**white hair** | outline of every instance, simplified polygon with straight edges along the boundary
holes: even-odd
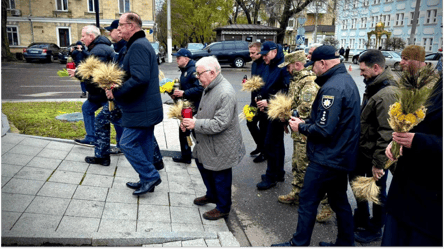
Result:
[[[221,68],[219,63],[216,57],[214,56],[206,56],[208,57],[204,57],[198,60],[195,65],[197,69],[198,66],[202,66],[207,70],[215,71],[217,75],[218,74],[221,72]]]
[[[93,25],[88,25],[83,27],[83,30],[85,30],[85,33],[88,34],[93,34],[94,37],[96,37],[100,35],[101,33],[100,34],[100,29],[97,27]]]

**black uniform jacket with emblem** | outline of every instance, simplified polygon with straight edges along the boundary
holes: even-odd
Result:
[[[313,103],[311,114],[309,119],[299,125],[299,132],[307,136],[307,154],[310,161],[325,166],[347,171],[352,171],[355,167],[358,148],[360,129],[360,96],[356,85],[352,78],[347,72],[346,67],[342,63],[335,66],[316,79],[315,82],[321,87]]]
[[[197,79],[192,73],[196,72],[195,62],[194,60],[190,60],[187,65],[183,68],[180,68],[181,72],[180,80],[181,90],[184,90],[183,98],[192,102],[194,109],[193,107],[194,114],[197,112],[202,95],[204,88],[200,85],[198,80]]]

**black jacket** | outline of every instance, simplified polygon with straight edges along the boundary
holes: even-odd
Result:
[[[263,60],[262,57],[254,61],[253,62],[251,68],[251,77],[256,76],[261,76],[262,78],[262,73],[263,73],[266,66],[267,66]],[[256,91],[251,92],[251,101],[250,106],[257,107],[255,99],[260,90]]]
[[[299,129],[300,133],[307,136],[307,154],[310,161],[324,166],[351,172],[355,168],[358,148],[360,129],[360,96],[356,84],[352,78],[347,72],[346,67],[342,63],[335,66],[316,79],[315,82],[321,87],[313,103],[310,117],[306,122],[299,125]]]
[[[190,60],[187,65],[183,68],[180,68],[181,72],[180,80],[181,90],[184,90],[183,98],[192,102],[194,107],[193,110],[194,114],[197,112],[204,88],[200,85],[198,79],[192,74],[196,71],[195,62],[194,60]]]
[[[122,53],[126,52],[126,47],[127,41],[126,41],[123,39],[122,38],[119,42],[115,43],[113,43],[113,47],[116,54],[115,53],[114,61],[118,63],[119,62],[119,58],[122,58],[121,60],[123,61],[123,56],[125,55],[120,55],[121,51]]]
[[[85,55],[90,56],[94,56],[103,62],[110,62],[114,60],[115,53],[108,38],[100,35],[95,38],[88,47],[88,51],[82,51]],[[89,80],[85,80],[85,86],[88,93],[88,101],[99,104],[108,101],[106,96],[105,91]]]
[[[126,72],[126,79],[120,88],[113,88],[113,94],[116,102],[122,111],[122,126],[130,128],[144,128],[151,127],[159,123],[163,120],[163,110],[159,87],[159,72],[156,54],[148,39],[146,39],[144,31],[138,31],[130,38],[126,46],[128,51],[123,59],[122,69]]]
[[[285,67],[279,69],[278,65],[284,62],[284,54],[281,45],[278,45],[277,54],[275,58],[270,61],[269,65],[265,66],[262,74],[261,74],[263,81],[264,79],[265,84],[259,92],[262,96],[263,99],[269,99],[273,95],[280,91],[284,92],[284,93],[288,92],[289,85],[291,76]]]
[[[387,211],[401,222],[426,234],[442,241],[443,229],[443,137],[443,104],[442,93],[443,87],[442,78],[435,85],[433,93],[429,99],[430,104],[427,108],[425,119],[409,132],[416,133],[413,139],[411,148],[403,148],[403,155],[398,160],[395,172],[389,190],[387,202]]]

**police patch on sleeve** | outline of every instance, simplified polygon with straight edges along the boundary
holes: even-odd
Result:
[[[327,110],[323,110],[321,113],[321,117],[319,123],[321,125],[325,125],[327,124],[328,112]]]
[[[333,104],[334,100],[334,96],[328,95],[323,95],[322,98],[322,105],[325,109],[329,109]]]

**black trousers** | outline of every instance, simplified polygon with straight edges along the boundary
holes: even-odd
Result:
[[[191,132],[188,130],[187,129],[184,133],[179,127],[179,137],[181,152],[183,158],[186,159],[191,159],[192,153],[191,148],[188,144],[187,140],[187,136],[190,136]]]
[[[285,150],[284,143],[284,124],[278,120],[269,120],[264,145],[265,150],[265,154],[267,158],[267,166],[266,175],[270,180],[275,181],[278,179],[283,178],[285,174],[284,167]]]
[[[260,152],[262,152],[266,133],[266,129],[268,122],[266,114],[262,113],[263,112],[258,112],[254,117],[252,121],[250,122],[247,121],[247,126],[252,136],[252,137],[256,144]]]
[[[439,246],[443,246],[442,236],[440,239],[432,237],[420,232],[414,227],[409,226],[404,223],[391,215],[392,214],[388,213],[383,236],[381,246]]]

